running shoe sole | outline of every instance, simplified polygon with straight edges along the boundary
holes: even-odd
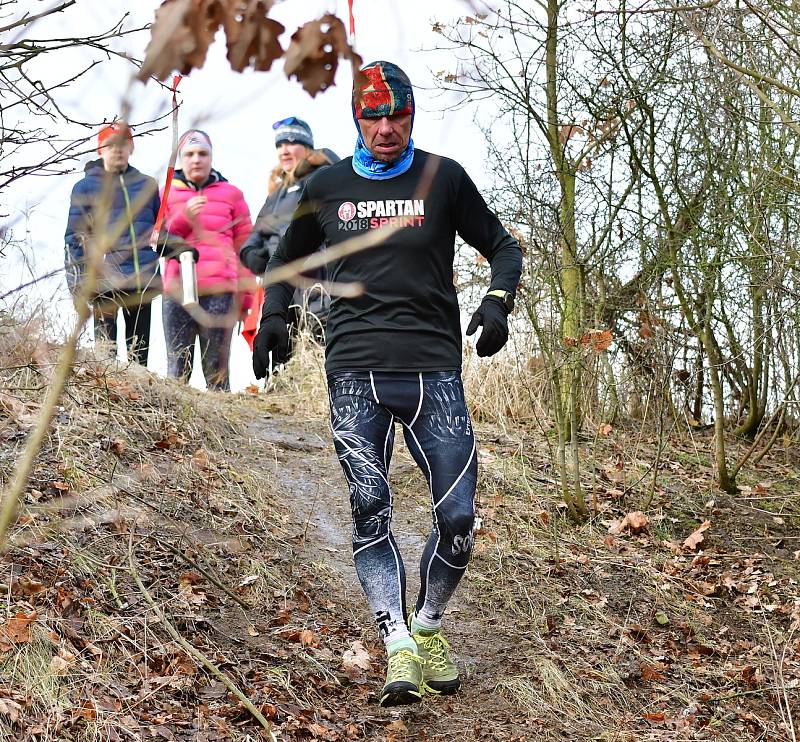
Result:
[[[397,681],[384,687],[379,703],[383,707],[387,707],[413,704],[421,701],[423,694],[419,688],[412,683],[403,681]]]

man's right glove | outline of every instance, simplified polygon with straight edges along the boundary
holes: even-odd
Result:
[[[477,356],[486,357],[494,355],[504,346],[508,339],[508,332],[507,319],[508,309],[500,298],[493,296],[486,296],[472,317],[466,331],[467,336],[473,335],[479,326],[484,327],[476,344]]]
[[[276,363],[285,363],[288,357],[289,332],[285,318],[278,314],[270,314],[262,319],[259,329],[253,341],[253,369],[257,379],[265,378],[269,372],[269,359],[270,351],[274,353],[274,359]]]

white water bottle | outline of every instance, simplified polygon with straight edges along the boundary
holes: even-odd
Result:
[[[196,265],[194,257],[194,252],[191,250],[186,250],[180,253],[179,258],[182,287],[182,306],[186,307],[196,305],[198,301],[198,294],[196,270]]]

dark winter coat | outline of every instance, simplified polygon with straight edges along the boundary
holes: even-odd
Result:
[[[101,294],[113,291],[125,291],[130,292],[161,289],[158,277],[158,256],[149,245],[151,235],[160,206],[158,187],[155,180],[130,166],[122,173],[111,173],[104,170],[102,160],[97,159],[85,165],[85,176],[73,187],[65,236],[65,264],[70,291],[74,293],[82,280],[85,270],[86,245],[105,231],[112,236],[113,242],[105,255],[96,293]],[[103,210],[101,201],[108,198],[108,208]]]
[[[305,182],[316,172],[340,160],[330,149],[311,151],[309,155],[299,162],[292,173],[285,174],[279,166],[271,173],[269,195],[259,213],[252,233],[240,250],[240,259],[255,275],[262,275],[266,270],[267,264],[289,225],[299,200],[300,193]],[[327,314],[330,300],[326,292],[315,291],[307,293],[297,288],[292,303],[302,306],[308,301],[308,310],[323,320]],[[323,267],[302,274],[311,281],[327,281],[327,269]]]

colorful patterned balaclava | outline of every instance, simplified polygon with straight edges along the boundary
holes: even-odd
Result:
[[[364,143],[358,124],[358,119],[379,118],[386,116],[410,114],[412,118],[412,129],[415,110],[413,90],[409,79],[405,72],[395,64],[385,61],[376,61],[361,67],[362,83],[354,87],[352,103],[353,116],[358,134],[353,160],[353,170],[364,178],[381,180],[395,177],[407,171],[413,162],[414,146],[412,138],[398,159],[390,163],[383,162],[375,159]]]

